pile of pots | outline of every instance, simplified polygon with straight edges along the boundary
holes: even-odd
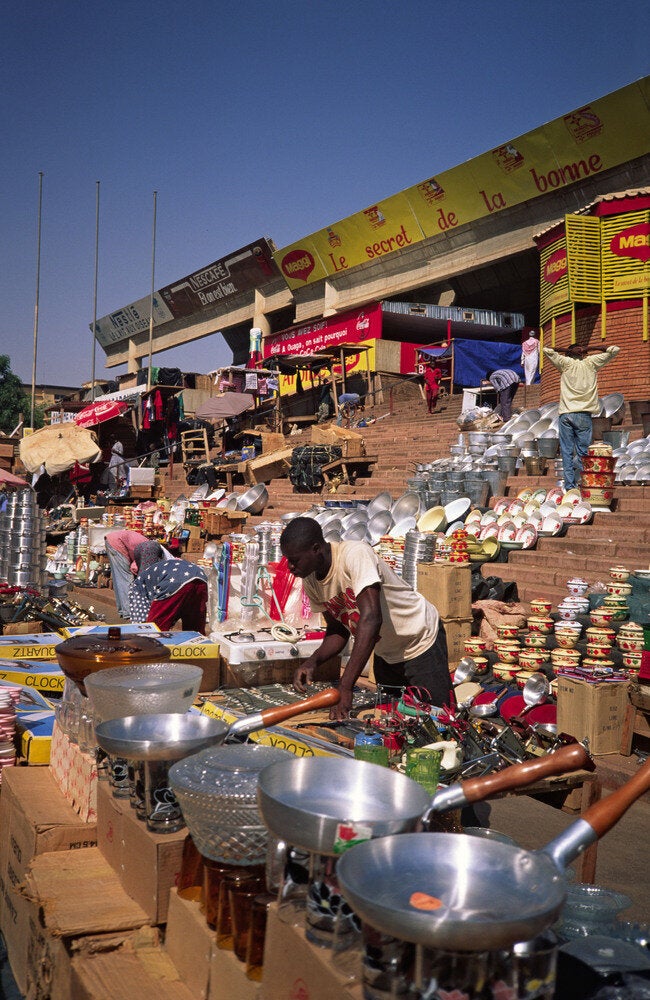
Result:
[[[10,586],[31,586],[39,589],[43,584],[46,559],[46,527],[36,500],[36,495],[30,488],[16,491],[9,496],[5,512],[0,517],[0,579],[7,581]]]
[[[612,446],[605,442],[596,442],[589,446],[587,455],[582,458],[581,491],[581,496],[593,505],[606,508],[611,507],[615,477],[614,467],[615,461],[612,455]]]
[[[612,432],[607,438],[613,446],[612,453],[614,460],[614,479],[615,483],[631,485],[633,484],[644,485],[650,484],[650,436],[628,443],[628,432]]]

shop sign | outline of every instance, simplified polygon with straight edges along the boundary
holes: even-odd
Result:
[[[603,276],[603,292],[605,299],[610,300],[635,298],[647,293],[650,288],[650,212],[646,210],[618,216],[602,217],[601,222],[601,252]]]
[[[550,319],[567,311],[569,300],[567,249],[566,238],[564,234],[561,237],[542,250],[540,264],[540,321],[543,325]]]
[[[279,274],[269,242],[263,238],[236,251],[227,257],[220,259],[172,284],[162,288],[159,292],[174,318],[187,317],[215,307],[240,294],[260,286]]]
[[[147,296],[100,319],[96,322],[95,329],[97,342],[104,348],[148,331],[150,324],[151,296]],[[154,326],[168,322],[174,317],[167,306],[158,293],[153,295],[153,308]]]
[[[374,339],[381,337],[382,313],[380,304],[374,304],[366,308],[322,319],[284,331],[266,338],[263,343],[263,357],[267,358],[279,355],[302,354],[316,353],[334,348],[344,343],[352,343]]]
[[[262,238],[207,266],[153,293],[153,326],[158,327],[176,318],[185,318],[212,308],[244,292],[249,291],[280,275],[273,257],[273,249],[266,239]],[[103,348],[149,331],[151,296],[147,296],[96,321],[96,333],[97,341]]]
[[[568,273],[568,267],[567,252],[566,247],[562,247],[553,253],[546,262],[544,266],[544,281],[550,285],[554,285]]]
[[[616,234],[610,241],[609,248],[614,255],[621,257],[628,257],[646,263],[650,258],[650,223],[642,223],[641,224],[627,228]]]

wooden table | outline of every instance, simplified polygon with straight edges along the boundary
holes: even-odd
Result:
[[[326,484],[340,471],[342,473],[344,482],[354,482],[362,469],[367,470],[378,461],[378,455],[370,456],[359,456],[347,458],[344,457],[325,464],[321,466],[321,472]]]
[[[233,475],[239,475],[243,480],[245,463],[240,463],[235,462],[231,463],[225,463],[213,466],[215,472],[218,480],[225,481],[225,485],[228,492],[233,492]]]

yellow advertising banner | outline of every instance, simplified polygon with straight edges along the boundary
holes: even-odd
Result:
[[[563,234],[561,237],[544,248],[541,253],[540,282],[540,321],[542,325],[554,317],[566,312],[569,307],[568,267],[566,238]]]
[[[602,299],[600,240],[601,236],[601,219],[591,216],[566,215],[565,220],[565,227],[568,273],[569,298],[572,303],[601,303]]]
[[[310,236],[305,240],[284,249],[278,257],[283,274],[291,288],[301,287],[323,277],[341,274],[351,268],[422,241],[425,236],[404,194],[397,194],[373,205],[358,213]]]
[[[650,285],[650,211],[645,210],[618,216],[605,217],[601,219],[601,245],[603,296],[606,300],[638,298],[649,293]]]
[[[563,188],[647,153],[650,130],[649,78],[643,79],[573,111],[450,170],[444,171],[382,202],[307,237],[275,253],[275,259],[292,290],[394,252],[434,235],[443,235],[464,224]]]

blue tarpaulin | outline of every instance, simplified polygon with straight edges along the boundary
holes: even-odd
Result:
[[[521,353],[521,345],[490,341],[453,339],[454,358],[454,384],[463,387],[476,387],[487,377],[487,371],[499,369],[511,369],[519,375],[522,382],[524,381],[523,369],[520,363]],[[418,348],[421,353],[440,357],[441,348]]]

